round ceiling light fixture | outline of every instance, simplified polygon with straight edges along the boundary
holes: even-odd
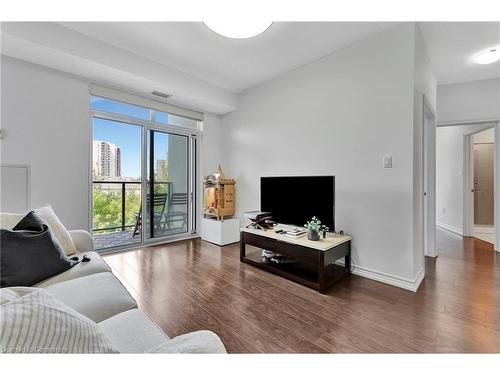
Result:
[[[241,39],[251,38],[260,34],[267,30],[271,26],[272,22],[269,21],[255,20],[250,21],[246,20],[236,20],[227,20],[207,21],[203,22],[209,29],[218,34],[228,38]]]
[[[498,46],[489,48],[476,55],[474,58],[474,62],[478,64],[489,64],[497,61],[500,60],[500,45]]]

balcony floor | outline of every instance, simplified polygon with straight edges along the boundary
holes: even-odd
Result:
[[[127,245],[135,243],[140,243],[141,239],[140,233],[133,238],[133,230],[128,230],[126,231],[114,232],[110,233],[94,234],[93,236],[95,244],[95,247],[97,250],[102,249],[120,246]]]
[[[139,233],[133,238],[133,229],[128,229],[130,230],[108,233],[101,233],[93,234],[95,249],[98,250],[133,244],[141,242],[141,237]],[[176,235],[177,234],[187,233],[187,227],[182,227],[180,228],[174,228],[169,231],[166,230],[162,232],[157,233],[156,236]]]

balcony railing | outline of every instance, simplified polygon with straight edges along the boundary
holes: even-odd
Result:
[[[116,212],[116,216],[120,218],[120,224],[106,227],[94,227],[93,232],[115,231],[119,229],[124,232],[128,228],[134,227],[135,221],[133,224],[130,220],[135,220],[135,217],[131,217],[127,218],[126,215],[127,202],[126,195],[127,191],[131,191],[135,192],[138,198],[138,203],[134,213],[139,213],[141,206],[140,208],[141,181],[93,181],[94,198],[94,210],[93,214],[94,218],[94,226],[96,222],[95,218],[97,213],[95,205],[96,201],[96,192],[99,191],[106,194],[113,194],[119,191],[120,203],[121,207],[120,212]],[[100,185],[104,185],[107,187],[97,188]],[[127,224],[127,219],[129,220]]]
[[[134,227],[139,213],[141,209],[141,181],[93,181],[93,188],[94,194],[93,198],[94,208],[93,207],[94,226],[96,223],[96,214],[100,214],[96,210],[96,192],[99,191],[103,193],[114,194],[119,191],[119,194],[116,198],[117,200],[119,195],[121,210],[115,213],[116,218],[120,217],[120,221],[115,225],[104,227],[94,227],[92,232],[96,233],[110,231],[125,231],[129,228]],[[127,217],[127,192],[131,192],[131,191],[135,193],[136,201],[135,208],[129,213],[129,217]],[[155,193],[167,193],[168,189],[162,186],[170,184],[169,182],[154,182],[155,188]],[[97,188],[100,185],[105,185],[106,187]]]

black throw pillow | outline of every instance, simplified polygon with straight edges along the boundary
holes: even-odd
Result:
[[[0,233],[0,259],[1,267],[0,271],[1,287],[20,286],[31,286],[39,282],[69,269],[78,262],[73,261],[68,258],[44,221],[35,213],[31,211],[11,230],[6,230],[2,229]]]

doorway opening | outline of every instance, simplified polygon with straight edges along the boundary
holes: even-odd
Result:
[[[472,236],[491,243],[495,242],[494,204],[495,198],[494,190],[495,182],[495,141],[494,128],[490,128],[471,135],[470,144],[472,148],[470,155],[470,170],[472,199],[470,200],[473,226],[472,231]]]
[[[497,146],[495,140],[497,123],[493,122],[449,124],[438,126],[436,132],[436,222],[437,226],[462,236],[476,238],[496,245],[496,227],[497,223],[496,212],[496,164]]]

